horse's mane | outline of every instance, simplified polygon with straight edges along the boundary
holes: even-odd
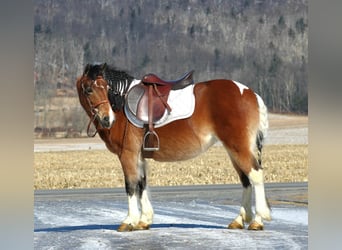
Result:
[[[135,78],[125,71],[119,69],[111,65],[104,64],[106,65],[104,69],[103,76],[107,81],[110,85],[120,83],[118,82],[128,81],[129,83],[133,81],[134,79]]]
[[[132,76],[127,72],[117,68],[115,66],[109,65],[106,63],[100,64],[96,63],[98,64],[87,64],[86,66],[83,74],[89,77],[93,80],[95,80],[97,76],[103,76],[106,81],[110,84],[128,80],[130,82],[134,80],[134,77]]]
[[[119,69],[114,66],[104,63],[102,64],[87,64],[84,71],[84,75],[94,80],[99,76],[101,76],[107,81],[110,88],[108,92],[108,98],[114,111],[118,111],[122,109],[124,105],[125,99],[125,95],[131,83],[135,78],[125,71]]]

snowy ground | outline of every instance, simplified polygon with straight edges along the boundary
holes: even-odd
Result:
[[[47,192],[42,191],[36,192],[34,214],[35,219],[34,242],[34,249],[308,249],[308,219],[307,200],[295,198],[307,192],[307,184],[269,184],[267,190],[271,201],[275,204],[272,208],[273,221],[265,223],[265,230],[259,232],[244,230],[226,230],[227,225],[237,214],[239,210],[238,203],[241,191],[239,185],[222,185],[182,187],[152,188],[151,193],[155,213],[154,224],[150,230],[125,233],[116,232],[117,228],[126,215],[127,210],[126,199],[123,189],[107,189],[103,191],[89,190],[74,191],[70,190]]]

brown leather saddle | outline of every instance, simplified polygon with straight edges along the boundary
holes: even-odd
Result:
[[[168,98],[171,90],[178,90],[186,87],[194,83],[193,80],[193,70],[176,80],[167,81],[160,78],[154,74],[151,73],[144,76],[139,84],[132,87],[127,94],[126,99],[125,111],[128,111],[131,116],[134,116],[134,118],[140,126],[147,128],[147,130],[144,136],[143,146],[143,150],[148,151],[154,151],[159,150],[159,138],[154,129],[154,124],[159,121],[166,118],[168,114],[170,114],[172,110],[168,103]]]

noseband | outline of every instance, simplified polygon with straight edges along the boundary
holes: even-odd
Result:
[[[98,107],[103,104],[109,103],[108,100],[103,100],[93,105],[92,104],[87,93],[87,91],[84,87],[82,84],[82,86],[83,92],[87,100],[88,104],[90,108],[91,115],[87,128],[87,136],[90,137],[94,137],[97,133],[97,128],[93,134],[90,134],[90,127],[91,125],[95,120],[98,116],[98,111],[97,107]],[[96,87],[103,88],[103,89],[105,88],[101,85],[97,85],[96,80],[92,82],[91,85],[95,85]]]

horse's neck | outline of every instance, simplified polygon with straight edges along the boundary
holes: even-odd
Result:
[[[130,152],[138,152],[141,148],[142,139],[144,134],[144,129],[138,128],[129,122],[124,113],[124,111],[120,111],[115,113],[116,118],[114,123],[110,130],[110,137],[108,137],[109,141],[108,143],[110,150],[116,154],[120,157],[123,150],[124,149]]]
[[[105,142],[108,148],[114,153],[118,155],[120,155],[120,154],[122,150],[124,138],[126,131],[127,123],[128,121],[125,116],[122,110],[117,112],[115,112],[115,120],[112,126],[108,131],[108,129],[104,129],[98,130],[99,135],[101,139]]]

